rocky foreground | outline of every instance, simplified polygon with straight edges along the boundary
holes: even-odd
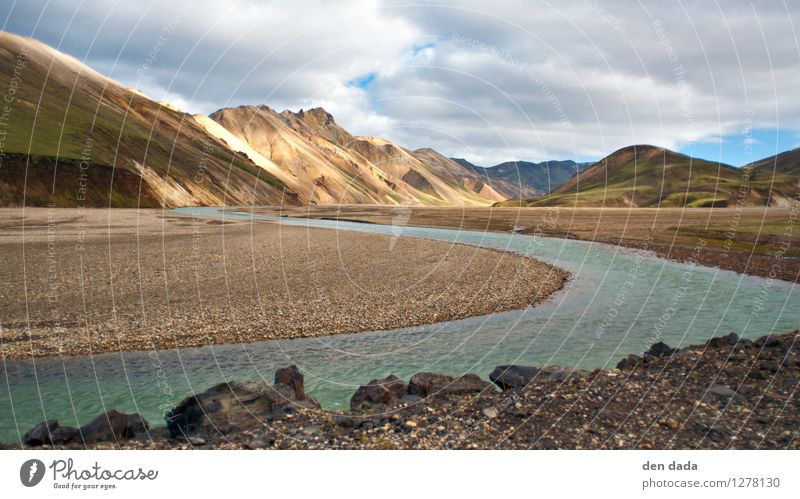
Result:
[[[587,372],[556,367],[498,366],[489,376],[493,384],[471,373],[458,378],[441,374],[419,372],[407,383],[393,376],[361,386],[351,398],[351,413],[337,414],[321,409],[318,403],[304,392],[303,375],[293,366],[276,371],[274,386],[263,381],[224,383],[184,400],[168,414],[167,425],[153,428],[141,416],[110,411],[81,428],[62,427],[55,421],[41,422],[26,435],[22,448],[91,448],[354,449],[466,449],[470,448],[537,449],[634,449],[799,449],[800,411],[800,332],[767,336],[751,341],[732,334],[698,345],[677,350],[658,342],[641,356],[632,355],[620,361],[615,369]]]

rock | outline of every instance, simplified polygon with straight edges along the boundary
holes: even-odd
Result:
[[[672,417],[668,417],[670,418],[663,419],[660,423],[665,426],[671,429],[671,430],[675,430],[679,429],[680,425],[678,421]]]
[[[58,420],[48,420],[40,423],[35,426],[25,434],[23,441],[25,446],[32,447],[41,446],[47,444],[51,444],[51,434],[59,425]]]
[[[731,388],[721,384],[717,384],[710,387],[703,398],[710,396],[716,397],[726,403],[733,401],[741,402],[745,400],[743,396]]]
[[[173,438],[199,434],[214,435],[221,433],[259,429],[268,420],[289,417],[299,409],[319,409],[319,405],[313,398],[305,396],[299,400],[295,398],[298,393],[297,384],[293,381],[289,384],[281,383],[271,386],[263,380],[253,382],[241,382],[221,383],[200,394],[186,398],[173,410],[167,420],[167,426]],[[276,379],[286,380],[285,374],[276,374]]]
[[[733,332],[729,334],[724,336],[712,338],[706,342],[706,346],[714,348],[735,346],[739,341],[738,335]]]
[[[651,346],[649,350],[644,353],[644,357],[657,357],[657,358],[670,356],[676,351],[670,347],[666,344],[662,342],[657,342]]]
[[[390,375],[383,379],[373,379],[366,385],[361,385],[351,398],[350,405],[353,411],[371,410],[376,408],[376,406],[387,405],[403,397],[406,393],[408,389],[407,385],[394,375]]]
[[[405,422],[405,426],[411,428],[415,428],[419,425],[415,422],[410,420]]]
[[[294,396],[295,400],[301,400],[305,399],[304,386],[304,376],[294,364],[289,367],[278,369],[275,374],[275,385],[281,384],[287,386],[288,386],[294,390]]]
[[[762,348],[784,348],[785,346],[781,338],[776,335],[767,335],[758,338],[753,342],[755,346]]]
[[[492,384],[481,379],[476,374],[467,374],[458,378],[442,374],[430,373],[417,373],[412,377],[408,386],[408,390],[409,394],[421,397],[425,397],[437,395],[463,395],[482,392],[486,390],[494,391]]]
[[[631,354],[626,357],[619,362],[616,366],[616,368],[621,370],[630,369],[634,368],[639,365],[642,364],[643,360],[641,356]]]
[[[494,407],[486,407],[484,408],[483,408],[482,412],[487,418],[492,419],[496,418],[498,415],[498,410]]]
[[[69,426],[61,426],[57,420],[48,420],[38,424],[24,435],[23,440],[23,444],[27,447],[38,447],[44,445],[60,445],[75,442],[82,442],[80,432],[77,428]]]
[[[146,432],[149,428],[149,424],[139,413],[126,414],[115,410],[111,410],[106,413],[98,415],[95,419],[80,428],[80,432],[85,442],[89,443],[93,443],[101,441],[116,441],[129,439],[135,437],[138,433]]]
[[[490,380],[502,389],[506,390],[522,388],[528,385],[540,372],[539,368],[529,366],[507,365],[496,367],[489,375]]]

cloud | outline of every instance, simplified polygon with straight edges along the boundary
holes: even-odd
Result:
[[[66,0],[17,2],[5,15],[7,30],[36,37],[79,58],[125,84],[142,88],[151,97],[172,99],[188,111],[210,112],[224,106],[265,102],[276,109],[324,106],[353,133],[385,136],[412,148],[428,146],[487,165],[510,159],[596,158],[631,143],[651,143],[673,148],[712,141],[747,128],[799,130],[800,45],[795,37],[796,13],[780,1],[753,5],[747,0],[724,2],[660,2],[653,5],[627,1],[588,0],[565,3],[478,2],[438,3],[421,7],[393,1],[299,2],[153,1],[143,6],[109,1],[85,2],[78,7]],[[157,60],[144,74],[140,71],[146,56],[162,38]]]

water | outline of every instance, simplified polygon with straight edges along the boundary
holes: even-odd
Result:
[[[610,367],[627,354],[642,352],[659,339],[673,346],[692,344],[733,331],[747,338],[796,329],[800,320],[800,297],[791,283],[739,275],[732,272],[671,262],[627,249],[580,241],[496,233],[405,227],[400,234],[508,250],[533,256],[568,270],[574,275],[569,286],[535,308],[405,329],[314,338],[152,352],[129,352],[63,359],[41,359],[34,361],[5,361],[0,377],[0,442],[15,442],[38,421],[54,418],[67,425],[82,425],[100,412],[112,409],[140,412],[155,425],[162,422],[163,411],[177,404],[185,396],[226,380],[265,379],[271,382],[277,368],[296,363],[305,375],[307,391],[328,408],[346,410],[349,398],[359,384],[393,373],[406,379],[416,372],[431,371],[458,375],[472,371],[485,378],[496,365],[515,363],[541,366],[553,364],[583,368]],[[399,229],[388,226],[331,221],[257,217],[287,224],[397,235]],[[210,217],[223,216],[217,208],[177,209]],[[250,217],[250,214],[226,212],[225,217]]]

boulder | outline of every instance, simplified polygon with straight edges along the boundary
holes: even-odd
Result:
[[[301,400],[305,399],[304,386],[304,376],[294,364],[289,367],[278,369],[275,374],[275,385],[281,384],[292,388],[294,392],[294,398],[297,400]]]
[[[676,351],[663,342],[657,342],[651,346],[649,350],[644,353],[644,357],[667,357],[672,355]]]
[[[733,333],[724,336],[712,338],[706,342],[706,346],[711,348],[728,347],[735,346],[740,340],[737,334]]]
[[[494,391],[492,384],[479,378],[477,375],[469,373],[458,378],[442,374],[424,372],[415,374],[411,379],[408,388],[409,394],[425,397],[439,395],[464,395],[486,391],[484,390]]]
[[[783,340],[780,336],[776,335],[766,335],[754,340],[754,345],[760,348],[771,348],[782,349],[786,347]]]
[[[276,383],[273,387],[263,380],[252,382],[239,382],[221,383],[200,394],[188,397],[172,410],[167,418],[167,426],[172,438],[192,435],[213,435],[235,431],[247,431],[261,428],[265,421],[281,418],[300,409],[319,409],[319,405],[314,399],[305,395],[302,380],[302,375],[294,366],[276,371]]]
[[[406,394],[408,387],[402,380],[393,375],[390,375],[383,379],[373,379],[366,385],[361,385],[351,398],[350,404],[352,411],[368,411],[378,407],[388,405],[400,399]]]
[[[643,363],[643,358],[640,356],[632,354],[621,360],[616,366],[616,368],[621,370],[630,369],[634,368]]]
[[[94,443],[100,441],[117,441],[132,438],[140,433],[145,432],[149,429],[149,423],[138,413],[127,414],[112,410],[106,413],[98,415],[95,419],[80,428],[80,432],[85,442],[90,443]]]
[[[521,388],[527,385],[538,375],[541,370],[535,367],[514,365],[497,366],[489,375],[490,380],[502,389],[507,390]]]
[[[75,441],[81,441],[80,433],[77,428],[69,426],[61,426],[57,420],[49,420],[40,423],[24,435],[23,442],[26,447],[36,447],[44,445],[57,445],[69,443]]]

